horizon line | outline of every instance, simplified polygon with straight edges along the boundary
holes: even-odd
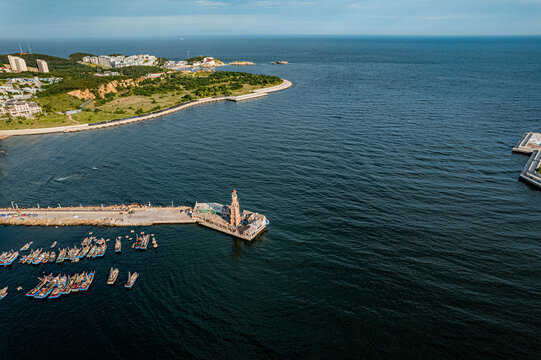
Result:
[[[15,41],[36,39],[34,40],[61,39],[129,39],[152,38],[197,38],[220,37],[220,38],[235,37],[253,38],[256,37],[364,37],[368,38],[373,37],[390,38],[394,37],[411,38],[502,38],[535,37],[541,37],[541,33],[537,34],[351,34],[347,33],[339,34],[326,33],[317,34],[308,33],[300,34],[295,34],[207,34],[202,34],[158,35],[130,36],[73,36],[57,37],[53,36],[41,37],[4,37],[0,36],[0,40],[10,40]]]

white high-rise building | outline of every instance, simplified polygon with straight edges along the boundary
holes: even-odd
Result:
[[[8,60],[12,71],[19,72],[28,71],[25,60],[19,57],[8,55]]]
[[[102,66],[111,67],[112,67],[112,63],[110,58],[105,56],[99,56],[98,60],[98,64]]]
[[[43,60],[37,59],[37,65],[39,72],[45,73],[49,73],[49,71],[47,62]]]

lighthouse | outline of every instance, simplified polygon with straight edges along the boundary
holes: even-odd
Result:
[[[235,227],[239,225],[241,221],[240,214],[239,204],[237,195],[236,190],[232,190],[232,200],[230,208],[230,225]]]

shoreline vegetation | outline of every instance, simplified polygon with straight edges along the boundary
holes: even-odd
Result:
[[[161,110],[145,114],[138,115],[130,117],[108,120],[92,123],[52,127],[36,128],[8,130],[0,130],[0,140],[13,136],[35,135],[57,133],[64,133],[94,130],[115,126],[119,126],[163,116],[198,105],[227,100],[239,101],[266,96],[270,92],[280,91],[288,88],[292,86],[292,82],[281,78],[281,84],[266,88],[255,90],[250,94],[235,96],[220,96],[203,98],[183,103]]]
[[[15,135],[56,132],[89,130],[107,122],[123,123],[142,120],[159,116],[183,109],[185,104],[191,106],[218,100],[229,100],[238,101],[262,96],[276,88],[280,90],[289,87],[291,83],[276,76],[262,75],[232,71],[215,71],[210,67],[205,67],[195,71],[186,69],[178,70],[171,70],[158,66],[131,66],[120,68],[117,76],[101,76],[106,68],[82,64],[75,60],[87,54],[77,53],[65,59],[39,54],[28,54],[33,58],[44,58],[49,62],[50,72],[45,76],[61,78],[59,82],[43,86],[36,94],[36,98],[31,100],[37,102],[42,107],[42,114],[26,118],[21,117],[15,118],[8,117],[0,118],[0,139]],[[0,85],[8,78],[42,76],[46,74],[31,72],[22,73],[0,73]],[[249,62],[235,62],[230,65],[249,65]],[[0,63],[4,62],[5,55],[0,55]]]

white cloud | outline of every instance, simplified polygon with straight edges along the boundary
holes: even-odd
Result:
[[[286,2],[281,1],[263,0],[255,3],[254,5],[258,7],[298,7],[310,5],[313,5],[314,3],[310,1],[284,1]]]
[[[203,0],[196,0],[196,5],[201,6],[212,7],[221,6],[225,6],[228,5],[224,2],[219,1]]]
[[[281,5],[281,2],[275,1],[259,1],[255,3],[255,6],[264,7],[270,7],[277,6]]]
[[[365,2],[361,3],[357,2],[358,3],[352,3],[347,6],[347,8],[352,9],[371,9],[380,7],[380,6],[379,2],[375,1],[371,2]]]

